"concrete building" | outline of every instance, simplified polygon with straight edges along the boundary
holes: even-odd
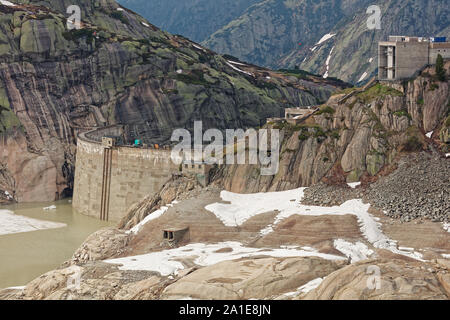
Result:
[[[163,239],[168,245],[172,247],[178,244],[179,242],[184,241],[189,241],[189,227],[167,227],[163,229]]]
[[[427,38],[400,36],[390,36],[388,41],[379,42],[378,77],[379,80],[396,80],[410,78],[419,70],[426,66],[435,64],[438,54],[441,54],[444,59],[450,59],[450,42],[446,42],[446,38]]]
[[[307,107],[290,108],[286,108],[285,111],[285,117],[283,118],[268,118],[266,119],[266,123],[277,123],[281,122],[286,123],[286,122],[293,125],[297,125],[305,120],[315,112],[318,110],[317,106],[305,106]]]

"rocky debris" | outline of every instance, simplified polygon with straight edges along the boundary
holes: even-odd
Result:
[[[0,190],[0,205],[3,204],[3,205],[6,204],[12,203],[14,200],[12,196],[6,191],[4,191]]]
[[[420,154],[412,154],[400,160],[397,169],[389,175],[382,177],[376,182],[370,185],[365,192],[364,200],[370,203],[376,207],[382,209],[387,216],[400,219],[405,222],[407,222],[417,219],[429,219],[435,222],[450,222],[450,161],[436,154],[418,153]]]
[[[442,266],[437,266],[427,263],[414,262],[401,260],[368,260],[347,266],[327,276],[319,286],[303,296],[297,297],[297,299],[316,300],[397,300],[405,299],[426,300],[436,299],[441,300],[448,300],[450,297],[450,292],[448,288],[450,284],[449,269]],[[379,273],[379,279],[375,278]]]
[[[300,258],[244,258],[240,260],[222,262],[212,266],[199,269],[182,278],[165,289],[161,295],[161,299],[179,299],[185,297],[203,300],[228,300],[251,299],[265,299],[295,290],[306,283],[316,278],[325,276],[345,265],[342,261],[336,262],[314,257],[308,257]]]
[[[323,183],[319,183],[308,188],[304,192],[304,196],[301,202],[306,205],[319,206],[338,206],[349,200],[357,198],[362,198],[364,192],[361,187],[354,189],[346,185],[330,185]]]
[[[130,235],[123,230],[121,230],[114,228],[104,228],[90,235],[80,247],[76,251],[70,261],[64,263],[63,266],[86,263],[86,262],[107,259],[119,255],[124,252],[126,247],[129,243]]]
[[[340,205],[346,201],[357,198],[361,198],[366,202],[383,211],[386,216],[408,222],[418,219],[428,219],[434,222],[450,222],[450,161],[436,153],[423,153],[409,154],[399,160],[397,165],[397,169],[388,175],[382,176],[374,183],[352,189],[345,185],[328,185],[324,183],[317,184],[305,190],[304,197],[302,203],[309,205],[326,206]]]

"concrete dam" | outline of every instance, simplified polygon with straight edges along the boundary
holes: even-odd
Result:
[[[158,192],[163,185],[174,173],[179,171],[179,167],[171,159],[171,150],[164,148],[137,147],[124,144],[124,129],[120,126],[111,126],[79,134],[77,142],[76,164],[73,200],[73,207],[80,213],[108,221],[119,221],[126,213],[130,206],[141,200],[148,195]]]

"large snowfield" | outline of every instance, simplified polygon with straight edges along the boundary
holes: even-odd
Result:
[[[175,274],[184,267],[181,259],[190,259],[199,266],[209,266],[222,261],[238,259],[244,257],[258,256],[265,255],[275,257],[294,257],[315,256],[332,260],[349,258],[352,263],[370,258],[374,251],[369,248],[369,243],[374,248],[387,249],[394,253],[404,255],[422,261],[422,255],[413,248],[399,248],[396,241],[389,239],[382,231],[379,218],[372,216],[368,211],[370,205],[363,203],[361,199],[350,200],[340,206],[324,207],[303,205],[299,202],[303,198],[305,187],[286,191],[249,194],[239,194],[226,191],[222,191],[220,195],[224,202],[209,204],[204,208],[213,213],[225,225],[231,227],[240,226],[252,217],[263,213],[275,211],[277,215],[272,223],[259,231],[262,236],[274,232],[275,226],[283,220],[294,215],[320,216],[325,215],[353,215],[357,217],[362,235],[368,243],[366,244],[360,241],[352,243],[343,239],[334,239],[334,247],[344,255],[341,256],[319,253],[316,249],[307,247],[285,246],[278,248],[258,248],[246,247],[238,242],[225,242],[213,244],[196,243],[173,249],[122,258],[105,260],[106,263],[119,264],[121,270],[145,270],[158,272],[164,276]],[[167,211],[167,206],[162,208],[149,215],[145,220],[131,231],[136,234],[144,224],[161,216]],[[219,250],[229,247],[233,250]]]

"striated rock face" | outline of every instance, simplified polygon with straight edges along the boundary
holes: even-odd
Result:
[[[450,298],[448,288],[449,284],[448,267],[440,265],[436,265],[432,267],[413,262],[408,262],[397,260],[370,260],[347,266],[327,276],[321,284],[315,289],[304,296],[303,299],[312,300],[406,300],[412,299],[417,300],[446,300]],[[380,270],[379,279],[374,280],[375,270]]]
[[[18,201],[50,201],[71,193],[73,180],[76,134],[85,130],[112,124],[125,124],[130,138],[139,138],[148,143],[164,143],[168,141],[174,128],[193,128],[193,120],[202,120],[204,128],[215,127],[220,129],[259,126],[266,117],[279,116],[285,106],[311,105],[326,100],[339,84],[311,77],[308,81],[293,79],[281,74],[272,75],[269,70],[252,67],[250,72],[234,68],[222,57],[180,36],[173,36],[156,28],[131,11],[122,8],[113,0],[41,1],[24,1],[22,5],[10,6],[0,5],[0,156],[0,190],[9,192]],[[71,4],[79,5],[82,10],[82,29],[69,31],[66,27],[66,7]]]
[[[431,141],[443,151],[448,149],[445,139],[440,140],[438,133],[447,131],[448,125],[446,118],[450,101],[449,82],[437,82],[425,74],[405,84],[398,83],[389,87],[385,84],[376,84],[368,89],[355,92],[345,100],[341,101],[345,95],[333,95],[319,112],[298,126],[274,124],[270,127],[281,129],[282,142],[279,172],[274,176],[260,176],[258,166],[246,165],[223,166],[214,177],[216,183],[224,185],[228,190],[246,193],[262,191],[275,191],[293,189],[302,186],[310,186],[322,180],[337,183],[376,180],[377,176],[396,162],[396,158],[404,153],[427,150]],[[433,129],[436,133],[431,140],[424,135]]]
[[[319,258],[308,258],[289,258],[283,259],[279,258],[243,259],[235,261],[225,261],[209,267],[202,268],[193,272],[166,288],[161,295],[161,299],[173,300],[188,297],[203,300],[232,300],[265,299],[294,291],[312,280],[324,277],[340,267],[345,263],[329,261]]]

